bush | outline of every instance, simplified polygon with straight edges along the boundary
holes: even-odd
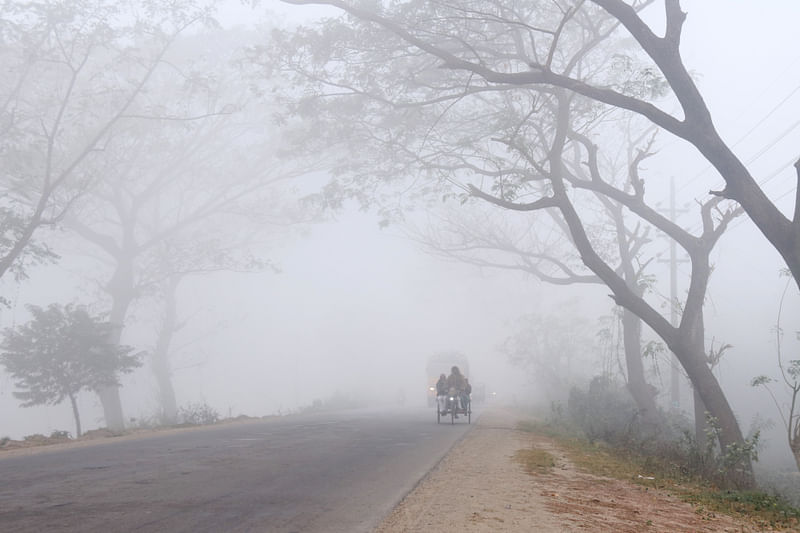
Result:
[[[734,445],[723,451],[719,447],[720,426],[712,416],[707,418],[707,430],[703,444],[699,443],[693,434],[693,430],[686,420],[663,416],[664,424],[658,428],[643,428],[637,407],[626,389],[603,377],[594,377],[586,391],[574,387],[570,392],[567,412],[570,422],[576,426],[590,442],[602,441],[613,447],[645,457],[645,463],[662,471],[669,470],[674,477],[695,477],[704,479],[721,487],[734,488],[745,488],[748,484],[748,472],[750,461],[757,461],[758,433],[740,445]]]
[[[684,464],[689,473],[711,481],[721,487],[732,488],[747,488],[749,483],[749,472],[751,461],[756,462],[758,458],[757,448],[759,441],[759,432],[755,432],[751,438],[745,439],[743,444],[736,444],[729,446],[725,451],[721,450],[719,444],[720,426],[715,418],[706,414],[706,428],[704,443],[698,443],[694,435],[690,431],[685,431],[679,445]]]
[[[219,420],[219,414],[215,409],[204,403],[197,403],[195,404],[189,404],[186,406],[179,409],[178,417],[181,423],[191,425],[209,425],[217,423]]]
[[[626,390],[621,388],[608,378],[600,376],[593,378],[585,392],[576,387],[572,388],[569,394],[567,410],[569,418],[584,434],[590,442],[601,440],[614,446],[629,446],[638,439],[639,421],[638,409]]]

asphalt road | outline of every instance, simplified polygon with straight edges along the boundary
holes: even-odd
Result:
[[[463,420],[455,425],[435,423],[435,412],[430,407],[381,410],[362,410],[271,419],[119,439],[87,446],[0,457],[0,532],[228,532],[325,533],[370,531],[470,427]]]

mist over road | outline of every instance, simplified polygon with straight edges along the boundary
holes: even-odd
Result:
[[[471,426],[465,423],[436,425],[434,410],[427,408],[361,410],[274,419],[158,434],[80,447],[0,458],[0,530],[20,532],[59,531],[79,532],[137,531],[146,532],[368,532]]]

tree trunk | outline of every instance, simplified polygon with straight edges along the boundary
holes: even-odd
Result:
[[[118,258],[118,266],[107,287],[108,292],[112,300],[112,305],[109,320],[114,326],[109,337],[109,342],[118,346],[120,343],[126,315],[134,296],[133,267],[133,261],[128,262],[122,258]],[[110,385],[97,391],[102,405],[107,428],[113,431],[123,431],[125,426],[124,417],[118,385]]]
[[[660,420],[659,413],[655,400],[657,392],[656,388],[646,382],[641,350],[641,320],[628,309],[623,307],[622,323],[623,327],[623,340],[628,381],[627,387],[637,406],[646,425],[658,425]]]
[[[695,437],[697,444],[700,449],[704,448],[706,444],[706,429],[707,431],[706,415],[707,411],[700,396],[695,388],[693,388],[694,412]]]
[[[177,402],[171,378],[171,371],[169,359],[169,350],[174,334],[179,327],[177,319],[177,308],[176,293],[180,280],[180,276],[171,276],[165,292],[165,313],[164,318],[153,354],[153,368],[159,389],[163,421],[167,423],[173,423],[177,421]]]
[[[706,407],[703,411],[703,420],[706,411],[717,420],[720,428],[719,442],[723,453],[731,445],[744,443],[744,437],[731,407],[711,369],[705,361],[704,349],[692,350],[677,346],[670,346],[686,371],[700,402],[696,402],[696,408]],[[752,465],[746,460],[745,468],[747,469],[753,484],[752,473]]]
[[[81,422],[78,408],[76,398],[74,394],[69,394],[69,398],[70,400],[73,413],[75,419],[76,429],[76,438],[80,438],[82,434]]]
[[[158,361],[154,360],[154,371],[156,375],[159,392],[162,411],[162,422],[166,424],[173,424],[177,422],[177,418],[178,410],[176,397],[171,379],[171,374],[168,360]]]

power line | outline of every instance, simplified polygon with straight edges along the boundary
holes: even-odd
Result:
[[[760,187],[762,187],[777,176],[796,161],[796,156],[792,156],[788,161],[780,166],[765,177],[760,181],[757,182]],[[700,230],[702,226],[695,223],[686,230],[690,233],[693,233]],[[712,198],[712,195],[705,193],[702,198],[695,198],[696,201],[702,203]],[[772,201],[775,202],[789,193],[784,193],[784,194]],[[741,223],[742,222],[738,222],[730,226],[732,228]],[[794,126],[800,125],[800,120]]]
[[[785,137],[800,125],[800,120],[796,122],[788,128],[780,135],[774,139],[764,147],[756,154],[747,160],[746,164],[750,164],[759,158],[777,144],[781,140]]]
[[[790,93],[774,106],[770,111],[735,142],[731,145],[731,149],[735,147],[747,138],[754,131],[770,117],[793,96],[800,90],[800,84],[791,90]],[[775,139],[759,152],[748,164],[762,155],[766,151],[781,140],[800,124],[800,120],[788,129],[782,135]],[[691,184],[696,179],[704,174],[714,166],[708,163],[704,168],[694,175],[680,187],[676,190],[679,192],[683,190]],[[751,99],[750,104],[751,102],[756,99]],[[748,105],[743,107],[747,109]],[[744,112],[738,116],[744,115]]]

